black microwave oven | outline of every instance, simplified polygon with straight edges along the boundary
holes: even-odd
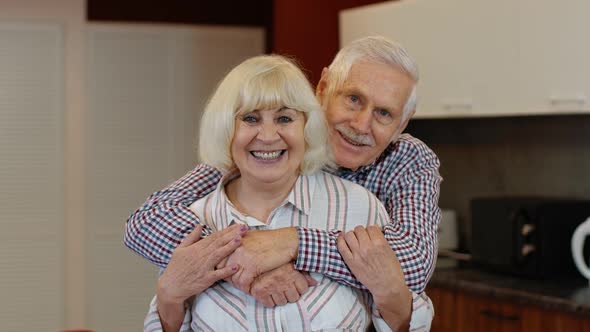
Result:
[[[472,261],[477,265],[500,272],[537,279],[582,278],[573,261],[571,250],[571,238],[575,228],[590,216],[590,201],[534,197],[504,197],[500,198],[476,198],[471,201],[471,221]],[[585,257],[587,262],[590,251],[588,244],[585,249]]]

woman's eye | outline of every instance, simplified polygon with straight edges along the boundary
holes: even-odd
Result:
[[[350,95],[352,96],[349,96],[350,101],[353,103],[357,103],[361,100],[360,99],[359,97],[355,95]]]
[[[249,114],[245,114],[247,115],[242,116],[241,120],[247,123],[256,123],[258,120],[256,116]]]
[[[293,119],[291,117],[287,116],[282,116],[278,117],[278,123],[289,123],[293,121]]]

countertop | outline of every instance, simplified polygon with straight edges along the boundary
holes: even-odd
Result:
[[[476,295],[488,296],[495,299],[509,301],[514,303],[535,305],[548,309],[578,314],[590,317],[590,287],[588,281],[579,280],[557,281],[546,281],[525,279],[502,274],[495,273],[474,268],[454,267],[456,268],[437,268],[429,284],[430,287],[440,287],[464,292]]]

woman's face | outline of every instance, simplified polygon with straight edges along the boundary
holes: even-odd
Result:
[[[305,125],[305,118],[303,113],[289,108],[280,108],[276,109],[257,110],[242,114],[237,116],[234,134],[231,146],[231,153],[234,161],[241,174],[242,179],[252,180],[267,184],[283,181],[287,182],[296,178],[299,174],[300,166],[303,160],[305,149],[304,129]]]

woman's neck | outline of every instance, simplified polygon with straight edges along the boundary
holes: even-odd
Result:
[[[225,187],[225,191],[227,196],[232,203],[239,211],[255,218],[265,223],[268,223],[268,219],[273,210],[277,208],[286,198],[290,192],[298,176],[292,176],[273,183],[262,183],[242,177],[238,177],[228,183]]]

